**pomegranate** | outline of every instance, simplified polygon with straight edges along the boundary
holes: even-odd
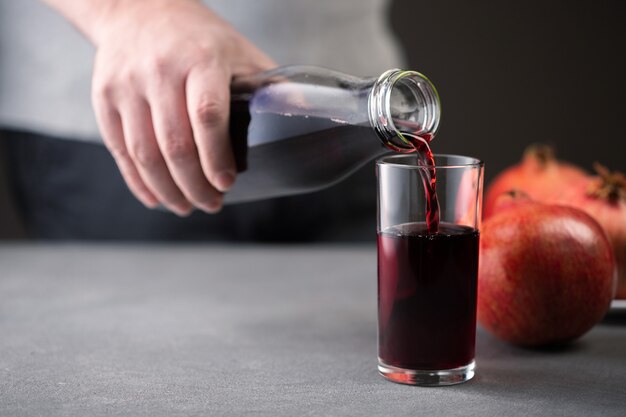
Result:
[[[523,191],[535,200],[540,201],[559,192],[563,187],[586,178],[587,174],[581,169],[573,165],[555,159],[553,148],[546,145],[535,144],[527,148],[520,163],[501,172],[491,183],[486,191],[483,209],[483,217],[486,219],[494,213],[494,204],[498,196],[503,193],[514,189]]]
[[[495,214],[483,223],[481,236],[477,315],[482,326],[501,339],[518,345],[533,346],[566,342],[581,336],[603,317],[610,305],[615,289],[615,263],[610,244],[600,225],[589,215],[575,208],[562,206],[541,204],[514,193],[508,193],[499,199]]]
[[[551,197],[549,201],[575,207],[588,213],[601,225],[607,234],[613,247],[618,273],[618,280],[616,298],[626,299],[626,178],[623,173],[616,172],[612,173],[605,167],[596,163],[594,167],[598,175],[583,179]]]
[[[475,198],[476,192],[482,188],[483,175],[477,170],[465,170],[462,175],[459,182],[454,212],[455,212],[455,223],[465,225],[472,227],[480,223],[480,218],[482,199],[482,193],[479,193],[478,198]]]

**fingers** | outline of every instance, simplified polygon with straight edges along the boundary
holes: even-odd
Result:
[[[183,88],[172,84],[161,87],[147,100],[136,94],[127,94],[114,100],[102,94],[94,94],[94,106],[104,139],[132,193],[146,206],[152,208],[160,203],[177,214],[183,216],[189,214],[193,205],[211,213],[218,212],[222,205],[223,196],[209,181],[205,172],[218,172],[217,181],[222,190],[227,190],[234,180],[235,170],[221,161],[233,160],[228,137],[210,142],[199,141],[195,144]],[[206,155],[217,156],[225,152],[211,149],[213,143],[227,145],[225,156],[221,156],[217,164],[214,159],[204,157],[212,171],[205,170],[197,149],[201,147]],[[227,96],[225,119],[212,138],[227,134],[228,100]],[[228,176],[226,180],[218,174],[226,169]],[[215,181],[216,176],[212,174],[211,178]]]
[[[124,138],[120,116],[118,112],[104,100],[100,97],[94,97],[93,101],[96,117],[102,133],[104,142],[114,158],[120,172],[131,192],[142,204],[149,208],[153,208],[157,206],[159,202],[152,192],[148,188],[141,177],[127,150]]]
[[[195,68],[184,77],[174,75],[155,77],[152,83],[136,84],[140,77],[130,75],[94,77],[94,86],[93,102],[104,139],[132,193],[146,206],[154,207],[160,203],[179,215],[188,215],[194,206],[213,213],[220,210],[223,200],[222,192],[229,190],[235,181],[236,169],[228,132],[230,101],[230,76],[222,67]]]
[[[158,145],[173,179],[188,201],[207,212],[215,212],[219,210],[222,204],[222,195],[209,182],[203,172],[188,115],[184,92],[184,88],[167,84],[156,90],[150,99],[151,113]]]
[[[153,126],[153,121],[148,104],[144,99],[135,96],[133,99],[129,99],[120,104],[120,110],[123,132],[128,152],[144,182],[147,186],[163,205],[180,216],[188,215],[192,211],[192,206],[179,188],[170,174],[155,137]]]
[[[230,103],[230,75],[218,68],[212,67],[194,67],[188,75],[186,85],[187,108],[202,169],[206,177],[214,187],[223,192],[231,188],[235,180],[236,170],[232,149],[228,132],[228,126]]]

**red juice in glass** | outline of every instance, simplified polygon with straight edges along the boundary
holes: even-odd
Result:
[[[474,357],[476,322],[476,299],[479,233],[473,228],[440,222],[438,233],[429,234],[425,223],[409,223],[385,229],[378,236],[379,357],[382,362],[393,367],[424,370],[436,370],[458,368],[471,362]]]
[[[421,149],[416,145],[417,155],[399,155],[383,157],[377,161],[378,189],[378,312],[379,372],[388,379],[396,382],[417,385],[449,385],[467,381],[474,376],[477,283],[479,248],[479,224],[481,213],[483,163],[475,158],[451,155],[432,155],[426,141],[422,141]]]

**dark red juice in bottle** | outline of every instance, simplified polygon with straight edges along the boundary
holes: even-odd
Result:
[[[335,119],[286,113],[251,111],[249,102],[245,100],[235,100],[231,102],[230,125],[231,144],[239,173],[235,187],[225,195],[226,200],[239,202],[261,199],[266,195],[279,196],[319,190],[338,182],[357,170],[373,158],[389,151],[382,144],[367,120],[357,124],[351,124]]]
[[[431,233],[425,222],[403,224],[381,231],[378,236],[379,358],[387,365],[407,369],[434,370],[451,369],[466,365],[474,359],[476,317],[476,298],[478,263],[479,231],[470,227],[440,222],[437,233]]]

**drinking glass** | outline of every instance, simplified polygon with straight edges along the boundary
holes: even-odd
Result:
[[[436,194],[439,206],[438,223],[427,226],[426,219],[437,218],[427,211],[436,209],[430,190],[431,171],[420,165],[415,154],[384,156],[377,161],[378,203],[378,370],[385,378],[398,383],[435,386],[456,384],[472,379],[475,369],[476,302],[480,227],[484,163],[472,157],[453,155],[435,155]]]

